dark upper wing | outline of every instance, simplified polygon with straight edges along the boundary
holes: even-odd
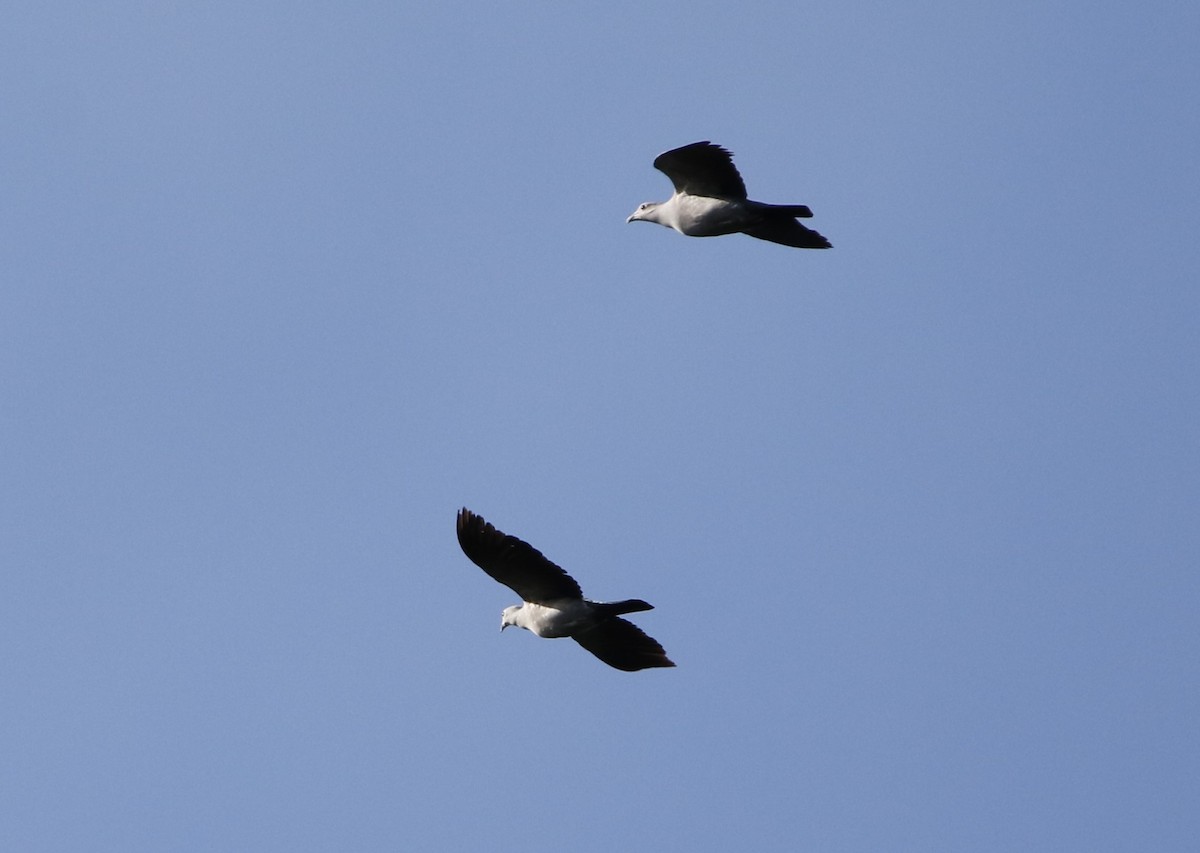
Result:
[[[574,634],[573,638],[582,646],[608,665],[624,671],[634,671],[654,667],[674,667],[674,663],[670,661],[661,645],[633,624],[623,619],[614,617],[601,621],[593,628]]]
[[[566,572],[543,556],[539,551],[516,537],[504,534],[479,516],[464,508],[458,513],[457,534],[460,545],[466,556],[494,579],[511,588],[526,602],[541,603],[567,598],[582,598],[580,586]]]
[[[701,141],[666,152],[656,158],[653,165],[669,177],[677,191],[694,195],[741,200],[747,199],[747,193],[743,180],[732,162],[731,152],[708,141]]]

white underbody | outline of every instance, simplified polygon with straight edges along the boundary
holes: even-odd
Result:
[[[739,232],[760,218],[741,201],[676,193],[671,199],[643,212],[639,211],[634,217],[660,224],[673,229],[684,235],[694,237],[717,236]]]
[[[750,216],[744,205],[740,202],[708,197],[676,194],[669,203],[675,206],[675,222],[671,227],[683,234],[696,237],[724,235],[741,231],[748,223]]]
[[[569,637],[582,628],[590,626],[596,619],[590,603],[582,599],[565,599],[547,604],[538,604],[526,602],[506,608],[502,615],[502,629],[510,624],[526,629],[542,638]]]

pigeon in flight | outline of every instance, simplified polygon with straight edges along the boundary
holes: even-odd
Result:
[[[457,516],[457,535],[461,547],[468,558],[496,580],[509,587],[522,598],[523,603],[505,608],[502,614],[501,630],[510,625],[524,628],[543,638],[570,637],[605,663],[620,670],[633,671],[654,667],[673,667],[662,646],[620,615],[654,609],[648,602],[636,599],[607,603],[592,602],[584,598],[577,582],[533,547],[518,538],[505,534],[464,507]]]
[[[676,193],[666,202],[645,202],[626,221],[649,221],[671,228],[687,236],[704,237],[741,233],[760,239],[798,248],[831,249],[829,241],[820,234],[799,224],[796,217],[811,218],[812,211],[805,205],[773,205],[749,200],[743,180],[733,164],[731,152],[708,141],[701,141],[662,153],[652,164],[672,181]]]

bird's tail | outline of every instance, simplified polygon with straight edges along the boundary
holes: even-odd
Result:
[[[630,599],[625,601],[602,603],[596,603],[595,606],[599,613],[605,616],[617,616],[630,613],[650,610],[654,609],[652,605],[640,599]]]
[[[763,205],[769,208],[772,212],[782,214],[790,217],[807,218],[811,218],[813,214],[810,208],[805,205]]]

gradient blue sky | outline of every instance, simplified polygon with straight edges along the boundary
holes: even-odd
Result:
[[[741,11],[725,3],[17,3],[7,4],[0,40],[0,383],[0,849],[19,851],[393,850],[1186,851],[1200,838],[1200,427],[1200,8],[1194,3],[760,3]],[[680,666],[630,675],[610,670],[571,643],[496,630],[513,595],[466,561],[453,537],[463,504],[545,551],[597,598],[644,597],[658,608],[637,618]],[[670,189],[650,163],[660,151],[701,138],[731,147],[754,198],[810,205],[835,250],[809,253],[738,237],[694,241],[624,217]]]

